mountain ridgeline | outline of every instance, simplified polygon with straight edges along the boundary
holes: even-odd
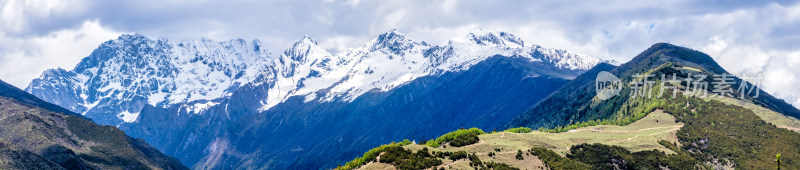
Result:
[[[101,124],[115,125],[132,136],[141,138],[160,150],[195,168],[224,169],[240,168],[303,169],[332,168],[378,144],[405,139],[426,139],[463,127],[497,128],[582,73],[603,61],[596,58],[524,43],[521,39],[505,32],[487,32],[471,33],[438,46],[416,41],[393,29],[358,48],[346,49],[337,54],[331,54],[309,37],[304,37],[277,56],[263,48],[259,41],[234,40],[219,42],[208,40],[176,41],[164,39],[152,39],[139,35],[125,35],[102,44],[72,70],[54,69],[46,71],[25,89],[32,94],[87,117]]]
[[[143,141],[126,136],[124,132],[112,126],[103,126],[95,124],[79,115],[58,106],[45,102],[0,80],[0,169],[188,169],[176,159],[163,154]]]
[[[631,89],[628,83],[632,81],[635,74],[646,74],[650,70],[669,64],[673,66],[685,66],[700,69],[706,77],[705,82],[711,82],[714,74],[730,74],[717,64],[710,56],[694,50],[665,43],[659,43],[653,45],[630,61],[617,67],[606,64],[600,64],[565,85],[555,92],[548,98],[538,103],[533,107],[504,125],[503,128],[520,127],[528,127],[532,128],[564,126],[575,123],[603,119],[619,120],[630,117],[634,113],[629,110],[633,104],[629,100]],[[623,87],[618,96],[605,100],[596,100],[595,83],[596,75],[602,71],[607,71],[619,77]],[[759,94],[757,98],[752,98],[753,91],[750,95],[741,96],[758,104],[785,115],[800,118],[800,111],[796,108],[782,100],[776,98],[758,88]],[[739,88],[741,79],[733,77],[735,84],[731,84],[733,91]],[[709,83],[707,89],[713,89],[714,85]],[[740,97],[739,92],[731,94]],[[653,78],[661,80],[661,76]],[[747,86],[752,87],[752,83]]]

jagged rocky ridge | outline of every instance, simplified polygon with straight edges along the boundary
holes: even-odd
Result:
[[[262,48],[259,41],[234,40],[222,42],[208,40],[180,41],[147,38],[141,35],[126,35],[104,43],[72,70],[57,69],[49,70],[32,82],[26,90],[43,99],[84,115],[102,124],[117,125],[132,136],[141,137],[166,153],[177,157],[184,163],[198,167],[225,168],[256,167],[281,168],[313,168],[330,167],[343,160],[348,160],[369,147],[387,140],[399,140],[403,138],[424,139],[459,127],[470,126],[493,128],[508,120],[579,74],[602,60],[565,51],[524,44],[522,40],[504,32],[471,33],[440,46],[414,41],[393,29],[359,48],[347,49],[338,54],[330,54],[309,37],[305,37],[279,55],[274,55]]]

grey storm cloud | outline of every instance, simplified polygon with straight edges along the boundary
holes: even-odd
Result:
[[[166,1],[147,0],[131,1],[92,1],[76,0],[66,1],[0,0],[0,78],[20,87],[24,87],[45,69],[59,67],[70,69],[100,43],[124,33],[138,33],[153,37],[184,39],[209,38],[219,40],[237,38],[261,40],[273,53],[279,53],[305,35],[311,36],[331,51],[360,46],[381,33],[395,28],[416,40],[439,44],[477,29],[504,31],[520,36],[527,43],[568,50],[601,58],[625,62],[655,42],[667,42],[692,48],[708,53],[730,72],[760,72],[766,75],[764,89],[796,105],[800,105],[800,92],[795,88],[800,82],[800,45],[800,4],[794,1],[627,1],[623,0],[591,1],[555,0],[551,1],[409,0],[379,1],[375,0],[259,1],[243,0],[221,1],[188,0]]]

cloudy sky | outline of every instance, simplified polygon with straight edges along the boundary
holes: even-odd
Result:
[[[601,58],[625,62],[652,44],[658,42],[667,42],[696,49],[711,55],[727,70],[734,73],[760,73],[764,75],[763,87],[769,92],[800,107],[800,11],[800,3],[789,1],[635,1],[624,0],[604,1],[575,1],[569,0],[535,1],[431,0],[407,0],[385,1],[358,0],[272,1],[238,0],[222,1],[186,0],[87,1],[83,0],[0,0],[0,79],[22,88],[46,69],[61,67],[69,70],[101,43],[125,33],[137,33],[156,38],[187,39],[207,38],[221,40],[236,38],[261,40],[273,53],[279,53],[304,36],[309,35],[334,53],[340,49],[360,46],[379,34],[394,28],[415,40],[438,44],[475,30],[505,31],[519,36],[529,44],[537,44],[545,47],[564,49]]]

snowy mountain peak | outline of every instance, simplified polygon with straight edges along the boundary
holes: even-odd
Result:
[[[483,45],[502,46],[514,48],[520,48],[525,46],[523,40],[519,38],[512,34],[504,32],[486,31],[477,31],[479,32],[469,33],[464,39],[468,41],[479,45]]]
[[[308,35],[304,35],[303,38],[294,44],[312,44],[317,45],[319,44]]]
[[[376,51],[386,49],[395,54],[402,55],[403,51],[413,48],[417,43],[395,29],[393,29],[390,31],[380,35],[369,43],[367,45],[370,51]]]
[[[258,52],[262,50],[261,47],[262,49],[262,44],[260,40],[256,39],[253,39],[251,43],[253,47],[253,52]]]
[[[209,101],[227,96],[240,86],[253,80],[265,71],[271,62],[268,52],[260,47],[260,41],[249,42],[239,39],[218,42],[208,39],[181,41],[173,41],[165,39],[154,40],[138,34],[126,34],[102,44],[72,70],[65,72],[57,69],[46,72],[40,78],[33,80],[26,90],[40,96],[56,96],[69,104],[68,108],[75,112],[84,114],[103,124],[115,124],[135,121],[137,113],[147,104],[154,106],[166,106],[182,103],[203,100]],[[53,91],[40,91],[40,89],[50,89]],[[66,92],[70,95],[60,95]]]
[[[64,69],[59,67],[60,68],[57,68],[45,70],[39,78],[55,77],[64,76],[65,74],[69,74],[69,71],[65,70]]]
[[[135,34],[124,34],[120,35],[117,39],[113,40],[108,40],[111,41],[126,41],[130,42],[134,40],[143,40],[150,39],[145,36],[141,34],[137,33],[133,33]]]
[[[293,44],[293,46],[285,51],[283,55],[290,57],[293,61],[306,62],[310,60],[325,58],[329,58],[331,55],[324,49],[318,46],[317,42],[312,39],[308,36],[304,36],[303,38]]]

